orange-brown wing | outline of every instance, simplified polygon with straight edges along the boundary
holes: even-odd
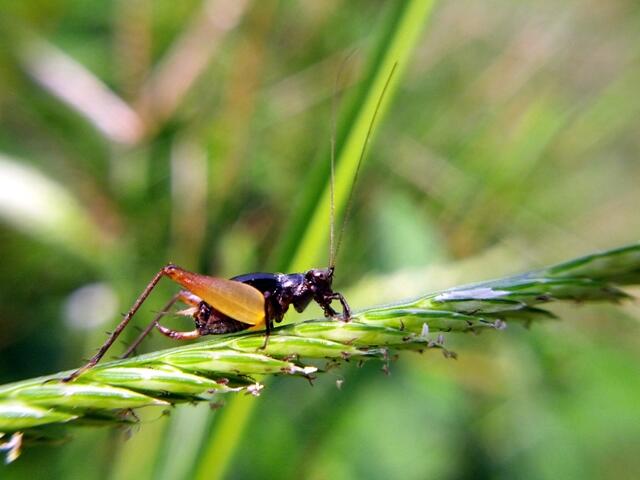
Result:
[[[238,321],[251,325],[260,325],[265,323],[265,298],[259,290],[247,284],[231,280],[203,275],[187,271],[179,267],[171,265],[165,268],[165,274],[174,281],[200,298],[224,314]]]

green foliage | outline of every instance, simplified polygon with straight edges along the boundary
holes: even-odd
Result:
[[[403,306],[369,311],[366,334],[356,322],[337,333],[330,324],[300,322],[321,315],[317,310],[288,314],[282,335],[299,339],[298,324],[313,338],[355,330],[365,342],[377,338],[379,323],[405,316],[403,323],[421,331],[426,318],[432,340],[443,333],[459,361],[403,353],[388,378],[380,374],[380,361],[352,362],[318,376],[313,388],[287,374],[268,375],[263,396],[228,394],[226,407],[212,412],[207,402],[190,405],[136,409],[141,420],[133,426],[131,416],[96,415],[30,429],[27,440],[63,443],[68,426],[121,423],[130,438],[106,428],[73,428],[73,440],[53,448],[33,446],[0,474],[3,478],[208,479],[223,476],[237,478],[636,478],[640,463],[635,447],[640,441],[639,312],[636,304],[546,307],[547,296],[535,298],[542,277],[553,294],[624,299],[618,288],[637,283],[638,273],[603,269],[598,260],[563,267],[486,288],[503,291],[497,299],[422,295],[478,279],[495,278],[637,240],[640,229],[637,148],[640,7],[633,2],[471,1],[364,1],[293,2],[218,0],[179,2],[119,1],[101,4],[70,0],[63,2],[3,2],[0,11],[0,385],[68,369],[90,355],[160,266],[172,261],[192,270],[226,277],[252,271],[285,271],[326,265],[328,165],[333,97],[337,96],[338,213],[343,213],[363,130],[390,61],[401,61],[362,169],[337,265],[336,286],[356,309],[420,296]],[[126,390],[143,375],[152,375],[154,388],[174,390],[173,402],[206,388],[219,392],[249,386],[236,377],[226,384],[184,369],[131,366],[91,372],[99,383]],[[125,334],[128,343],[174,291],[163,281]],[[446,330],[478,332],[495,327],[496,320],[536,325],[482,336],[447,334]],[[14,401],[16,419],[51,416],[51,409]],[[158,335],[142,345],[145,352],[176,346]],[[241,337],[238,353],[249,354],[259,340]],[[168,317],[166,322],[182,330],[184,320]],[[384,342],[403,340],[385,330]],[[482,296],[472,285],[465,295]]]

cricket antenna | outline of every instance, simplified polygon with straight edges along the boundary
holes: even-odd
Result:
[[[341,245],[343,234],[351,212],[354,191],[358,178],[361,166],[380,107],[387,91],[389,85],[399,63],[395,62],[392,67],[376,105],[372,118],[370,122],[362,148],[351,187],[342,226],[339,233],[337,243],[334,250],[334,221],[335,217],[334,192],[334,178],[335,172],[334,159],[335,135],[332,136],[331,169],[331,182],[330,190],[331,212],[330,245],[330,261],[329,268],[334,270],[336,258]]]
[[[330,231],[329,254],[329,268],[335,268],[335,251],[334,247],[335,243],[335,160],[336,128],[336,115],[339,91],[338,93],[338,83],[342,67],[339,71],[335,81],[335,89],[332,101],[332,126],[330,142]]]
[[[341,79],[347,64],[350,59],[357,50],[352,50],[342,61],[336,75],[334,87],[334,94],[332,100],[331,129],[330,148],[330,231],[329,254],[329,268],[332,269],[335,267],[336,258],[335,237],[335,150],[336,144],[337,114],[338,108],[341,98],[341,94],[339,88]]]

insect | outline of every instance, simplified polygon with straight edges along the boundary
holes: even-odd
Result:
[[[265,328],[265,347],[275,323],[281,322],[290,305],[302,313],[313,300],[321,307],[326,317],[349,321],[351,316],[350,307],[342,294],[333,290],[332,285],[334,276],[336,251],[334,247],[334,143],[332,139],[331,158],[331,212],[330,259],[328,268],[314,268],[302,273],[250,273],[226,279],[191,272],[173,264],[165,265],[152,279],[126,314],[95,355],[83,366],[63,380],[71,381],[98,363],[164,276],[184,288],[171,299],[123,355],[127,357],[154,327],[169,338],[187,340],[206,335],[231,333],[245,330]],[[190,331],[176,331],[161,325],[158,320],[178,301],[190,307],[180,313],[193,317],[195,328]],[[356,172],[356,178],[382,100],[396,68],[396,63],[389,74],[373,114],[362,148]],[[331,305],[334,300],[341,304],[341,316]]]

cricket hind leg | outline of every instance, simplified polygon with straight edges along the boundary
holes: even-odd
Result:
[[[188,291],[182,290],[172,297],[147,326],[121,356],[121,359],[127,358],[132,355],[143,340],[149,335],[160,319],[166,315],[175,303],[180,302],[193,307],[197,307],[202,302],[200,298]]]
[[[151,293],[163,276],[167,275],[169,266],[165,266],[158,272],[148,284],[133,305],[113,331],[111,333],[95,355],[84,365],[62,380],[64,382],[70,382],[94,366],[98,363],[128,324],[131,319]]]
[[[68,382],[72,381],[98,363],[106,353],[145,301],[159,282],[165,275],[177,283],[182,284],[176,273],[181,271],[183,275],[189,273],[172,264],[168,264],[158,271],[142,292],[133,305],[120,322],[108,337],[104,344],[100,347],[97,353],[84,365],[62,380],[64,382]]]
[[[200,301],[194,314],[195,329],[191,331],[177,331],[163,326],[156,322],[155,326],[162,334],[172,339],[185,340],[195,339],[201,336],[208,335],[214,335],[238,332],[248,329],[250,325],[240,322],[225,315],[208,304],[204,301]]]

